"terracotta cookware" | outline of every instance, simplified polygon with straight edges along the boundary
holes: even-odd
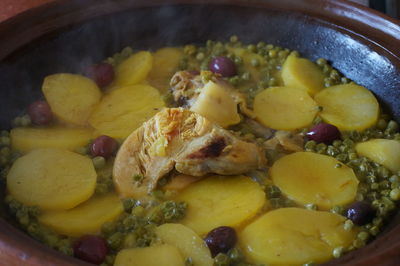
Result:
[[[245,43],[262,41],[298,50],[303,55],[314,60],[322,56],[332,62],[333,66],[351,79],[373,91],[399,122],[400,119],[400,22],[367,8],[347,1],[335,0],[155,0],[118,1],[86,0],[66,0],[52,2],[27,11],[0,24],[0,128],[9,128],[11,119],[23,112],[28,104],[41,96],[40,88],[43,77],[56,72],[80,72],[85,65],[102,60],[128,45],[141,49],[152,49],[169,45],[176,45],[211,40],[226,40],[231,34],[237,34]],[[16,265],[83,265],[87,264],[56,252],[32,239],[5,220],[0,218],[0,264],[9,266]],[[400,265],[400,215],[390,221],[386,231],[368,245],[326,265]]]

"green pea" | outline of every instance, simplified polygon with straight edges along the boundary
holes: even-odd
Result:
[[[340,81],[341,81],[342,84],[346,84],[350,82],[350,80],[348,78],[344,77],[342,77]]]
[[[312,203],[308,204],[307,203],[304,207],[309,210],[317,210],[317,205]]]
[[[390,198],[395,201],[400,200],[400,190],[399,188],[395,188],[391,190],[389,196],[390,194]]]
[[[239,65],[243,64],[243,59],[241,57],[237,56],[237,58],[236,56],[234,60],[235,64]]]
[[[304,146],[307,150],[308,149],[313,150],[316,146],[316,142],[313,140],[309,141],[307,141]]]
[[[0,137],[0,145],[2,145],[9,146],[11,142],[9,137],[7,136],[4,136]]]
[[[80,154],[82,155],[86,155],[88,153],[88,149],[85,145],[85,147],[79,147],[74,150],[75,152]]]
[[[219,254],[215,256],[214,261],[214,266],[229,266],[230,264],[230,259],[226,254],[220,253]]]
[[[95,169],[100,169],[104,167],[106,162],[104,157],[100,156],[95,156],[97,157],[92,158],[93,166],[94,164]]]
[[[316,150],[319,151],[325,151],[327,149],[327,145],[323,143],[320,143],[316,145]]]
[[[200,61],[204,60],[205,56],[204,53],[197,53],[196,56],[196,60]]]
[[[251,65],[255,67],[258,67],[260,64],[259,60],[257,58],[253,58],[251,61]]]
[[[257,51],[257,47],[253,44],[251,44],[247,46],[247,50],[254,53],[255,52]]]
[[[323,66],[327,65],[327,63],[326,59],[322,58],[318,58],[320,59],[317,59],[316,63],[318,64],[316,65]]]
[[[130,47],[128,46],[124,48],[121,52],[121,53],[124,57],[128,57],[133,53],[133,49]]]
[[[332,254],[334,258],[338,258],[341,257],[344,252],[344,248],[342,247],[337,247],[333,250]]]
[[[369,238],[369,233],[364,231],[360,232],[357,236],[357,238],[363,241],[367,241]]]
[[[383,130],[387,128],[388,124],[384,119],[379,119],[376,125],[376,126],[378,129]]]
[[[230,42],[234,43],[238,42],[239,39],[237,35],[232,35],[230,38]]]
[[[261,41],[262,42],[258,42],[257,44],[257,48],[260,48],[258,49],[263,48],[266,46],[266,43]]]
[[[275,47],[271,44],[267,44],[269,45],[266,45],[266,49],[269,50],[273,49]]]
[[[30,115],[25,115],[21,117],[20,124],[22,127],[26,127],[30,125],[31,124],[31,120],[29,116]]]
[[[394,133],[398,131],[399,129],[398,123],[392,120],[390,120],[385,131],[386,132],[390,133]]]
[[[244,72],[241,77],[242,80],[246,81],[250,80],[250,73],[248,72]]]
[[[346,220],[344,224],[344,230],[347,231],[351,231],[353,229],[354,225],[354,223],[350,220]]]
[[[369,232],[371,235],[376,236],[379,232],[380,231],[379,227],[375,226],[372,226],[369,231]]]
[[[236,85],[239,83],[239,77],[238,76],[234,76],[232,77],[228,79],[230,80],[228,80],[231,84],[235,86]]]
[[[277,55],[277,51],[275,50],[271,50],[268,52],[268,56],[272,58],[275,58]]]
[[[232,248],[232,249],[228,251],[228,255],[231,260],[233,261],[237,261],[243,259],[243,255],[238,248]]]
[[[123,234],[121,232],[117,232],[113,234],[107,239],[107,241],[108,245],[111,249],[118,250],[122,243],[123,239]]]

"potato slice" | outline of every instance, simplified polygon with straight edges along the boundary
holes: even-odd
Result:
[[[292,54],[287,57],[282,67],[282,71],[281,75],[285,86],[301,89],[312,95],[318,92],[324,88],[324,75],[321,69],[314,63],[307,59],[298,57]]]
[[[303,90],[287,87],[272,87],[257,94],[254,101],[254,111],[259,121],[264,125],[271,128],[279,130],[293,130],[305,127],[311,124],[318,111],[318,106],[310,96]]]
[[[216,83],[209,81],[202,89],[196,101],[193,105],[190,110],[199,114],[203,116],[211,121],[216,123],[222,127],[225,127],[239,123],[241,119],[238,113],[237,103],[234,100],[228,91],[222,86]]]
[[[94,110],[88,122],[99,132],[96,133],[107,135],[116,138],[125,138],[132,132],[164,107],[164,104],[157,89],[147,85],[140,84],[117,89],[104,96],[101,102]]]
[[[273,165],[270,170],[271,177],[274,183],[281,189],[283,193],[296,202],[300,204],[315,204],[321,209],[326,210],[338,205],[344,205],[352,202],[356,196],[357,188],[359,182],[352,169],[341,163],[333,157],[310,152],[296,152],[278,159]]]
[[[80,205],[72,209],[59,211],[47,211],[38,216],[38,221],[54,230],[56,232],[64,235],[78,237],[85,234],[94,234],[99,232],[103,224],[117,218],[123,211],[123,207],[121,201],[116,194],[110,194],[112,193],[106,195],[93,197]]]
[[[202,238],[196,234],[193,230],[183,225],[179,224],[163,224],[155,229],[156,234],[164,243],[172,245],[178,248],[183,256],[187,258],[191,258],[194,265],[201,266],[211,266],[214,264],[214,260],[211,258],[211,254],[209,249],[206,245]]]
[[[54,128],[16,128],[12,129],[10,133],[11,141],[12,148],[21,152],[26,152],[30,151],[34,149],[43,148],[56,148],[68,150],[72,151],[79,147],[84,146],[89,143],[90,139],[92,138],[93,130],[89,129],[73,128],[68,128],[56,127]]]
[[[153,66],[148,76],[149,84],[158,89],[161,93],[165,93],[169,87],[170,80],[177,70],[180,61],[183,56],[183,51],[181,48],[167,47],[157,50],[153,55]]]
[[[116,68],[115,73],[115,80],[111,87],[122,87],[137,84],[145,80],[152,67],[153,59],[151,53],[147,51],[141,51],[132,55],[119,64]]]
[[[400,142],[395,140],[381,139],[374,139],[361,143],[357,143],[355,147],[357,152],[361,156],[363,156],[368,158],[375,162],[380,164],[386,167],[394,173],[400,172]]]
[[[374,95],[364,87],[353,84],[345,84],[343,85],[339,85],[327,88],[318,93],[314,98],[315,100],[323,109],[320,114],[323,120],[338,127],[341,130],[356,130],[361,131],[372,126],[377,122],[379,114],[379,105]]]
[[[37,149],[17,159],[10,169],[7,178],[7,188],[11,195],[17,200],[28,206],[37,206],[44,210],[57,210],[70,209],[87,200],[93,193],[95,189],[97,175],[92,162],[89,158],[69,151],[57,149]]]
[[[116,257],[114,264],[114,266],[172,266],[185,266],[184,260],[177,247],[165,244],[161,245],[147,247],[143,248],[135,248],[125,249],[119,252]]]
[[[225,226],[238,227],[256,215],[266,203],[265,193],[259,185],[248,177],[244,176],[212,176],[195,183],[190,186],[177,195],[176,200],[187,202],[188,206],[187,212],[181,223],[189,227],[202,237],[204,235],[213,229],[220,226]]]
[[[101,96],[101,92],[94,81],[81,75],[63,73],[51,75],[46,77],[42,86],[42,91],[54,114],[61,120],[74,125],[82,126],[87,124],[87,121],[94,107],[100,100]]]
[[[269,265],[300,265],[311,262],[316,263],[322,263],[332,258],[333,249],[337,247],[348,247],[356,237],[356,230],[344,231],[343,226],[345,218],[339,215],[327,212],[315,211],[297,208],[281,208],[267,213],[262,216],[246,227],[239,235],[240,244],[248,258],[255,263]]]

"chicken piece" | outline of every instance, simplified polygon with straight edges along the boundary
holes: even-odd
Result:
[[[265,146],[267,149],[274,150],[278,149],[279,151],[279,148],[289,152],[296,152],[303,151],[304,140],[302,136],[288,131],[278,130],[280,131],[276,131],[274,137],[269,140],[265,142]]]
[[[172,78],[170,84],[173,96],[175,101],[181,106],[189,109],[193,106],[201,92],[203,88],[207,82],[213,82],[217,84],[226,91],[231,96],[235,103],[239,105],[240,111],[247,116],[251,118],[255,118],[254,112],[247,107],[246,96],[238,91],[228,83],[224,80],[218,76],[214,75],[208,71],[203,71],[199,74],[187,71],[178,71]]]
[[[220,127],[194,112],[181,108],[167,108],[157,114],[135,131],[125,140],[117,154],[114,165],[113,174],[114,183],[119,194],[123,197],[143,197],[156,188],[158,180],[174,169],[180,173],[192,176],[203,176],[209,173],[214,173],[224,175],[235,175],[244,173],[254,169],[259,169],[266,165],[266,159],[262,150],[254,144],[240,140],[228,131]]]

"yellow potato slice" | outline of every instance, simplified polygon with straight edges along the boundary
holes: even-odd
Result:
[[[164,107],[164,103],[161,98],[158,90],[148,85],[139,84],[141,85],[134,85],[117,89],[104,96],[101,102],[94,110],[88,122],[96,129],[98,134],[102,134],[117,138],[125,138],[132,132]]]
[[[201,266],[211,266],[214,264],[214,260],[211,258],[211,254],[209,249],[206,245],[202,238],[196,234],[193,230],[183,225],[179,224],[163,224],[155,229],[156,234],[164,243],[172,245],[178,248],[183,256],[187,258],[191,258],[194,265]]]
[[[319,91],[324,88],[324,75],[321,69],[314,63],[307,59],[298,57],[292,54],[288,56],[284,63],[282,67],[282,71],[281,75],[285,86],[304,90],[311,95],[313,95]]]
[[[356,230],[344,231],[343,226],[345,218],[339,215],[327,212],[315,211],[297,208],[281,208],[267,213],[262,216],[246,227],[239,235],[240,244],[248,258],[254,263],[269,265],[300,265],[311,262],[316,263],[321,263],[333,258],[332,253],[334,248],[339,247],[348,247],[356,237]]]
[[[375,162],[380,164],[386,167],[393,172],[396,173],[400,170],[400,142],[395,140],[381,139],[375,139],[360,143],[357,143],[355,147],[357,152],[361,156],[363,156],[368,158]]]
[[[62,73],[51,75],[46,77],[42,86],[42,91],[54,114],[63,121],[75,125],[83,126],[87,124],[87,121],[94,107],[100,100],[102,94],[94,81],[81,75]]]
[[[343,85],[339,85],[327,88],[315,95],[314,99],[323,109],[320,114],[323,120],[328,123],[333,124],[341,130],[356,130],[361,131],[372,126],[377,122],[379,114],[379,105],[374,95],[367,88],[353,84],[347,84]]]
[[[148,76],[149,84],[158,89],[161,93],[165,93],[168,90],[171,77],[172,77],[177,70],[181,59],[183,56],[183,50],[180,48],[171,47],[167,47],[157,50],[153,55],[153,66]]]
[[[145,80],[152,67],[153,59],[151,53],[147,51],[141,51],[132,55],[119,64],[116,68],[115,73],[115,80],[111,87],[120,87],[137,84]]]
[[[193,105],[190,110],[199,114],[203,116],[211,121],[216,123],[222,127],[225,127],[239,123],[241,119],[238,113],[237,103],[234,100],[228,91],[222,86],[211,81],[209,81],[203,88],[196,101]]]
[[[106,195],[93,197],[80,205],[72,209],[59,211],[48,211],[38,216],[38,221],[54,230],[56,232],[64,235],[78,237],[82,235],[98,233],[104,223],[116,219],[123,211],[123,207],[121,201],[116,194],[108,194]]]
[[[21,152],[26,152],[30,151],[34,149],[43,148],[57,148],[72,151],[79,147],[87,145],[92,137],[93,130],[89,129],[77,128],[68,128],[56,127],[54,128],[15,128],[11,130],[10,135],[12,148]]]
[[[92,162],[89,158],[69,151],[57,149],[37,149],[17,159],[10,169],[7,178],[7,187],[10,194],[17,200],[28,206],[37,206],[44,210],[59,210],[70,209],[87,200],[93,193],[95,189],[97,175]]]
[[[185,266],[184,260],[177,247],[165,244],[161,245],[147,247],[143,248],[135,248],[125,249],[119,252],[116,257],[114,264],[114,266],[178,266]]]
[[[279,130],[293,130],[305,127],[311,124],[318,111],[318,106],[310,96],[303,90],[287,87],[272,87],[257,94],[254,101],[254,111],[259,121],[264,125],[271,128]]]
[[[344,205],[352,202],[355,198],[359,182],[352,169],[341,163],[333,157],[310,152],[296,152],[278,159],[273,165],[270,170],[271,177],[275,185],[279,187],[283,193],[296,202],[300,204],[315,204],[321,209],[326,210],[338,205]]]
[[[176,200],[186,202],[188,205],[187,212],[181,223],[189,227],[202,237],[204,235],[213,229],[220,226],[225,226],[238,227],[256,215],[266,203],[265,193],[259,185],[248,177],[242,176],[212,176],[193,184],[178,194]]]

